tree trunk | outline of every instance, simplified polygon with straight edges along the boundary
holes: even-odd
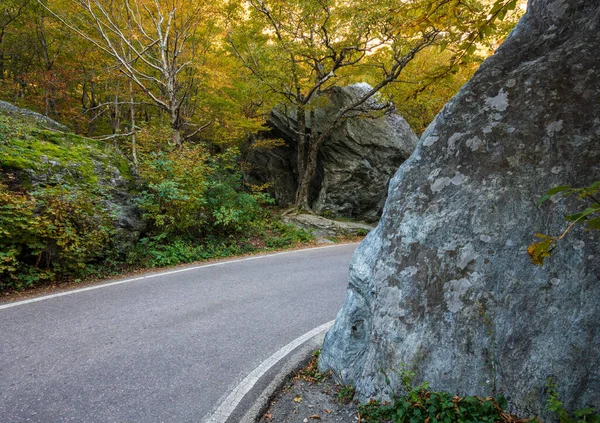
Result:
[[[315,140],[310,143],[306,158],[306,167],[304,172],[300,174],[298,188],[296,196],[296,207],[301,210],[312,211],[309,202],[309,189],[313,178],[316,172],[318,154],[319,150],[318,145]]]
[[[305,171],[306,143],[306,118],[305,109],[301,106],[297,108],[297,126],[296,130],[297,148],[297,169],[298,181],[300,182],[301,178]]]
[[[182,132],[180,128],[172,128],[172,137],[173,143],[177,148],[181,148],[182,146],[182,136],[181,132]]]
[[[120,100],[118,94],[115,94],[113,104],[110,108],[110,113],[111,129],[113,134],[120,133],[120,115],[119,102]],[[118,89],[118,84],[117,87]]]
[[[4,39],[5,31],[3,27],[0,31],[0,80],[4,80],[5,78],[5,59],[4,61],[5,53],[5,46]]]
[[[130,119],[131,127],[130,125],[132,136],[131,134],[131,138],[132,160],[135,168],[137,168],[137,152],[135,128],[135,109],[133,91],[133,83],[130,79],[129,83],[130,99]]]
[[[299,179],[298,188],[296,195],[296,207],[301,210],[312,211],[309,202],[309,188],[316,172],[318,160],[318,154],[325,140],[329,138],[337,125],[335,123],[328,126],[326,130],[318,136],[314,121],[314,114],[311,114],[311,137],[306,158],[306,166],[305,170]]]
[[[182,137],[182,132],[183,126],[182,121],[180,117],[180,110],[172,108],[169,112],[170,112],[170,125],[172,129],[172,139],[173,143],[177,148],[181,148],[183,140]]]

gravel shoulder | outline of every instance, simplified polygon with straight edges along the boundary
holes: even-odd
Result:
[[[322,422],[341,422],[350,423],[358,421],[358,407],[348,398],[344,398],[349,395],[340,385],[335,383],[331,375],[318,373],[316,366],[316,356],[305,368],[294,373],[291,378],[275,396],[270,402],[267,410],[260,419],[259,423],[299,423]]]

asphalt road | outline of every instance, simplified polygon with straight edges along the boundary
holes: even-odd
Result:
[[[124,283],[0,309],[0,422],[144,422],[199,422],[236,383],[272,354],[288,343],[312,329],[333,319],[342,305],[347,284],[348,264],[356,243],[325,248],[305,250],[234,262]]]

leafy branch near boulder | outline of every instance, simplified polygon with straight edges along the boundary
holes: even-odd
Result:
[[[600,197],[600,180],[587,187],[579,188],[573,188],[567,185],[554,187],[547,192],[538,202],[539,207],[554,196],[560,194],[564,197],[574,196],[587,203],[587,207],[575,213],[570,214],[564,217],[570,223],[561,235],[557,236],[552,236],[539,233],[534,236],[543,240],[532,244],[528,248],[528,253],[533,264],[540,265],[544,265],[544,259],[551,256],[552,251],[556,248],[557,244],[577,225],[584,225],[587,230],[600,230]]]

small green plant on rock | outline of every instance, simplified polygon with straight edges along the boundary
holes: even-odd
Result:
[[[546,388],[549,398],[547,408],[550,411],[554,412],[559,418],[560,423],[600,423],[600,414],[598,414],[594,408],[588,407],[580,409],[574,412],[572,416],[567,411],[560,399],[557,390],[557,386],[552,378],[548,378]]]
[[[355,389],[353,386],[349,385],[343,385],[345,386],[341,386],[338,392],[337,397],[340,402],[344,404],[347,404],[351,402],[354,397],[355,393]]]

